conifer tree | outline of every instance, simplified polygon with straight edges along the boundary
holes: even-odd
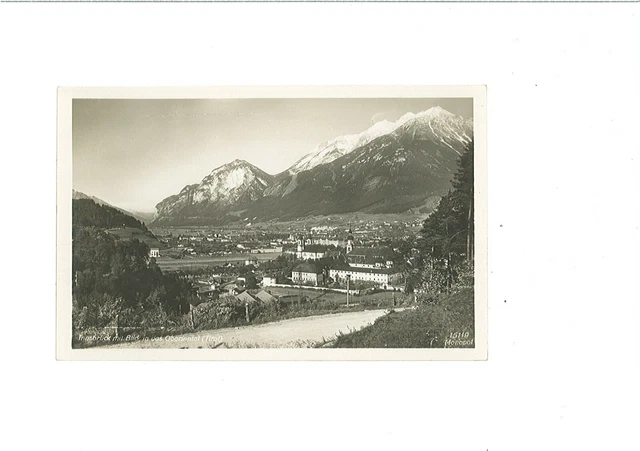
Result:
[[[456,267],[463,261],[473,262],[474,230],[474,145],[472,140],[458,160],[458,169],[454,176],[452,183],[452,188],[440,201],[433,213],[424,222],[421,232],[423,239],[422,256],[431,262],[430,267],[432,271],[441,272],[448,288],[454,283]]]

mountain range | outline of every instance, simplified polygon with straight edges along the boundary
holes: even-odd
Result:
[[[240,221],[255,222],[269,220],[287,220],[309,216],[355,212],[378,213],[400,213],[416,208],[425,213],[432,211],[441,196],[448,191],[459,157],[473,140],[473,125],[470,121],[438,107],[417,113],[407,113],[395,122],[385,121],[378,122],[359,134],[340,136],[321,144],[280,174],[272,175],[244,160],[236,160],[215,169],[199,183],[185,186],[180,192],[157,203],[153,225],[216,225]]]

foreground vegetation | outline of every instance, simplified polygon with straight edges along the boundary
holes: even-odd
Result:
[[[269,303],[257,302],[248,304],[248,306],[232,297],[224,297],[220,300],[201,304],[193,310],[193,316],[194,330],[205,330],[264,323],[309,316],[360,311],[384,308],[392,309],[394,305],[394,300],[390,298],[364,296],[352,298],[353,304],[348,308],[342,303],[335,300],[322,300],[303,297],[300,301],[292,302],[285,302],[278,300]],[[395,301],[395,306],[407,306],[411,299],[398,297]],[[245,318],[248,310],[248,322]]]
[[[474,347],[474,301],[472,288],[465,288],[454,293],[441,295],[414,308],[398,312],[393,312],[376,320],[374,324],[352,333],[339,336],[331,346],[338,348],[443,348],[450,347],[463,348]]]
[[[140,311],[138,318],[130,311],[119,310],[120,316],[116,322],[113,310],[106,311],[102,322],[86,323],[82,312],[76,312],[74,319],[74,347],[78,348],[104,345],[113,343],[117,332],[119,341],[137,340],[233,327],[261,324],[289,319],[320,315],[362,311],[382,308],[391,309],[395,306],[407,306],[412,300],[408,297],[355,296],[351,298],[353,303],[347,308],[344,303],[332,299],[312,298],[304,296],[286,302],[278,299],[267,303],[258,301],[247,304],[231,295],[223,295],[221,298],[200,304],[187,313],[177,314],[162,314],[158,310]]]
[[[170,325],[179,325],[178,319],[188,311],[190,303],[195,297],[191,284],[185,279],[173,274],[164,274],[149,256],[149,245],[135,238],[120,239],[105,229],[116,227],[140,230],[143,235],[151,240],[156,240],[143,223],[113,208],[97,204],[91,200],[73,200],[72,219],[72,261],[73,277],[72,294],[73,302],[72,307],[73,347],[80,347],[128,330],[157,331],[163,332]],[[93,337],[99,340],[90,340],[85,337]]]

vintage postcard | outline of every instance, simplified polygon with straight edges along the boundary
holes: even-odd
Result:
[[[57,358],[63,360],[483,360],[487,358],[487,271],[486,88],[482,86],[411,86],[255,87],[192,88],[58,88],[57,278]]]

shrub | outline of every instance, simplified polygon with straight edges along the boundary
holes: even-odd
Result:
[[[358,331],[338,337],[334,345],[336,347],[377,348],[433,348],[456,347],[473,347],[474,333],[474,314],[473,289],[463,288],[452,294],[439,296],[438,301],[430,304],[423,304],[414,309],[391,313],[376,320],[374,324]]]

